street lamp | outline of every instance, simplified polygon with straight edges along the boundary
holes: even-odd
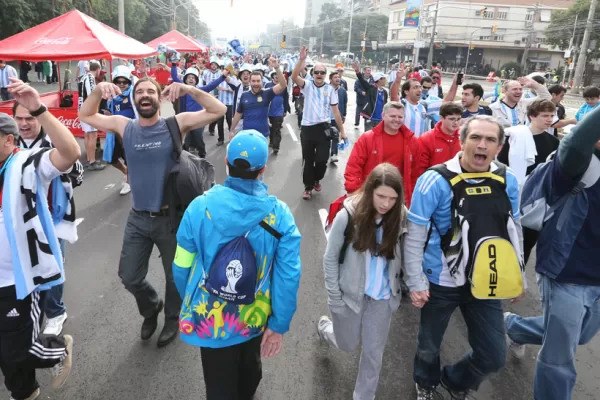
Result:
[[[188,7],[192,5],[192,3],[187,3],[189,4],[179,4],[174,7],[173,16],[173,27],[171,28],[175,29],[176,19],[176,14],[177,8],[181,7],[182,6]],[[190,20],[189,9],[188,12],[188,19],[187,30],[188,30],[187,34],[189,35],[189,26]]]
[[[352,0],[351,4],[350,13],[350,20],[348,36],[347,49],[347,53],[351,52],[350,51],[351,40],[352,28],[353,15],[354,7],[354,0]]]
[[[436,8],[434,18],[433,26],[433,30],[430,36],[430,44],[427,63],[427,66],[432,66],[433,60],[434,44],[437,26],[437,19],[438,15],[439,3],[440,0],[436,0]]]
[[[467,55],[466,60],[465,69],[464,73],[466,74],[468,66],[468,64],[471,48],[473,38],[473,34],[482,29],[484,29],[483,27],[475,30],[470,34],[470,38],[468,47],[467,51]]]

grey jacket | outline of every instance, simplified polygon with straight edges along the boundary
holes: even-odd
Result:
[[[344,263],[339,265],[339,255],[344,242],[344,234],[348,221],[348,212],[352,213],[354,209],[353,202],[354,196],[345,200],[344,204],[348,211],[342,210],[336,215],[332,225],[326,250],[323,261],[326,289],[328,293],[328,303],[331,308],[341,308],[347,306],[353,311],[357,313],[361,312],[365,289],[366,273],[365,269],[366,261],[366,253],[356,251],[351,244],[347,248]],[[400,275],[403,264],[402,251],[403,247],[402,242],[407,230],[407,209],[403,207],[400,235],[396,247],[396,257],[389,261],[388,268],[390,287],[392,293],[389,304],[392,310],[396,310],[400,306],[401,296]]]

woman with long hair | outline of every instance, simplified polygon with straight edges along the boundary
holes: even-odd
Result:
[[[336,215],[332,225],[324,258],[325,285],[328,293],[328,302],[331,318],[324,316],[318,321],[318,330],[321,340],[348,352],[353,351],[362,340],[362,349],[358,374],[353,395],[353,400],[373,400],[377,389],[384,349],[387,342],[392,312],[399,307],[401,298],[400,275],[402,264],[402,238],[406,232],[407,220],[407,210],[404,204],[404,192],[401,174],[395,166],[383,162],[371,172],[360,190],[345,200],[343,209]]]

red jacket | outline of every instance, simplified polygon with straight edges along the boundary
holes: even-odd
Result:
[[[383,159],[383,144],[382,135],[385,134],[383,128],[384,123],[382,122],[369,131],[363,133],[354,145],[344,173],[345,183],[345,188],[348,193],[352,193],[359,189],[365,181],[371,171],[378,165],[387,161]],[[404,165],[396,165],[403,177],[405,198],[406,206],[409,207],[412,194],[415,183],[418,176],[414,175],[416,168],[416,161],[418,153],[418,144],[413,132],[409,130],[406,126],[402,125],[398,133],[404,136],[404,148],[398,150],[404,152]]]
[[[419,178],[427,169],[435,165],[443,163],[451,159],[460,151],[461,147],[458,128],[451,137],[442,131],[441,122],[438,122],[433,129],[425,133],[418,139],[419,149],[416,174]]]

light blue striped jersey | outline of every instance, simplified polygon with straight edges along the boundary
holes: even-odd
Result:
[[[388,265],[388,260],[384,257],[371,254],[370,250],[367,250],[365,259],[366,261],[365,295],[369,296],[375,300],[380,300],[389,299],[391,295],[391,291],[389,282]],[[376,237],[378,249],[381,243],[383,234],[383,227],[381,226],[377,228]],[[379,224],[381,219],[376,222]]]
[[[507,118],[511,125],[509,126],[516,126],[520,124],[522,123],[519,119],[517,107],[518,107],[518,103],[513,107],[512,108],[507,105],[501,99],[500,104],[500,105],[504,113],[506,114]],[[523,124],[525,124],[525,121],[523,121]]]
[[[437,172],[433,170],[428,170],[418,178],[413,193],[408,218],[410,222],[423,226],[429,226],[432,219],[436,224],[432,231],[423,258],[422,267],[425,274],[433,284],[449,287],[456,287],[454,281],[450,274],[445,257],[442,252],[441,245],[440,233],[445,234],[451,226],[451,204],[453,197],[453,193],[448,182]],[[514,219],[520,219],[518,184],[516,177],[511,169],[507,167],[506,178],[506,192],[510,200]],[[459,152],[454,158],[445,163],[449,170],[461,174],[460,157],[463,152]],[[495,163],[491,163],[490,172],[494,171],[498,168]]]
[[[202,75],[206,85],[210,84],[212,82],[217,79],[222,75],[221,71],[217,70],[217,71],[213,73],[210,69],[205,69]]]
[[[335,89],[331,85],[327,83],[320,87],[316,86],[313,80],[306,80],[305,85],[302,91],[304,95],[304,103],[303,116],[301,124],[303,126],[311,126],[331,121],[331,105],[338,105],[338,95]]]
[[[415,137],[419,137],[431,129],[431,120],[435,123],[439,122],[439,111],[443,100],[436,96],[430,95],[425,100],[420,100],[418,104],[414,105],[410,103],[404,98],[401,100],[405,106],[404,125],[412,131],[415,135]]]
[[[233,91],[229,92],[225,91],[219,91],[219,95],[218,97],[219,99],[224,105],[231,106],[233,105],[234,95]],[[231,90],[231,88],[227,82],[223,81],[219,86],[221,88],[228,89],[226,90]]]
[[[582,105],[576,114],[575,119],[576,117],[577,121],[581,121],[587,114],[599,106],[600,106],[600,102],[595,105],[596,106],[591,106],[586,103]]]

